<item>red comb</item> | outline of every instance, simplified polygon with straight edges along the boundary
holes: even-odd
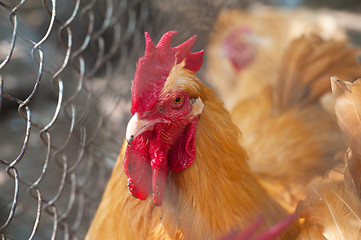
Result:
[[[196,36],[192,37],[183,43],[176,47],[171,48],[171,41],[173,36],[177,34],[177,31],[169,31],[163,35],[155,47],[154,44],[148,32],[145,32],[145,38],[146,44],[144,57],[139,59],[132,88],[132,106],[131,113],[139,112],[140,114],[145,111],[150,110],[155,103],[164,84],[176,59],[177,59],[177,64],[186,59],[185,68],[195,72],[199,70],[202,64],[203,50],[195,53],[190,52],[196,40]]]

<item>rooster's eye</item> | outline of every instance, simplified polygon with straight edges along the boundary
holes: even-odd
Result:
[[[178,104],[177,105],[181,103],[183,99],[181,96],[178,96],[178,97],[174,99],[174,104]]]

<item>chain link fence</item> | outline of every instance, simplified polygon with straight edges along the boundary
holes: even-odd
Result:
[[[201,50],[206,44],[208,35],[219,11],[224,8],[246,6],[252,1],[184,0],[181,5],[178,1],[156,0],[49,0],[17,1],[9,0],[0,2],[0,239],[83,239],[100,199],[111,170],[123,141],[126,123],[129,118],[131,80],[137,60],[144,52],[144,31],[149,31],[153,39],[158,39],[161,34],[171,29],[179,30],[178,43],[195,34],[199,36],[195,50]]]
[[[0,239],[83,239],[94,213],[124,137],[126,122],[129,118],[131,77],[135,69],[135,63],[144,50],[144,31],[149,31],[155,39],[162,33],[173,28],[181,31],[179,42],[196,33],[200,35],[199,45],[203,42],[219,7],[228,5],[230,1],[201,1],[193,10],[205,6],[201,12],[177,8],[176,1],[104,0],[81,1],[77,0],[12,1],[0,1],[0,177]],[[190,18],[183,19],[186,10]]]

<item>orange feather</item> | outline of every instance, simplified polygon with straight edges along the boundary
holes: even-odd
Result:
[[[360,108],[361,104],[360,98],[361,82],[358,80],[352,84],[349,82],[343,82],[334,78],[332,80],[332,87],[335,100],[335,108],[339,124],[345,135],[350,149],[345,153],[346,164],[338,167],[341,169],[341,178],[335,178],[333,174],[324,179],[318,179],[313,182],[308,192],[306,201],[301,202],[298,210],[301,217],[306,219],[302,232],[298,239],[361,239],[361,192],[360,188],[361,170],[359,166],[361,165],[361,157],[359,148],[361,136]]]

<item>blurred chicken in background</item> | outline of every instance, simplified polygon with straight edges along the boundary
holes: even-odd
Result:
[[[294,210],[299,200],[304,198],[306,187],[315,176],[322,176],[338,163],[334,157],[346,148],[341,133],[334,117],[324,110],[319,98],[329,91],[330,81],[331,76],[341,76],[345,79],[353,79],[361,75],[361,67],[357,59],[358,50],[349,46],[347,42],[331,40],[326,41],[317,36],[311,36],[303,36],[293,40],[285,51],[274,83],[267,86],[258,85],[248,86],[258,90],[258,94],[240,101],[231,112],[233,120],[242,131],[243,139],[240,140],[244,145],[250,158],[249,164],[251,169],[266,188],[282,205],[291,211]]]
[[[221,98],[230,110],[233,120],[242,132],[241,142],[245,147],[249,156],[249,165],[265,188],[278,200],[280,204],[291,212],[294,210],[299,200],[305,198],[306,187],[315,176],[322,176],[337,164],[336,154],[346,149],[340,130],[333,115],[326,111],[333,108],[333,103],[326,97],[330,92],[330,77],[335,76],[350,80],[361,76],[361,68],[357,58],[359,49],[350,46],[344,30],[336,25],[336,20],[327,14],[318,14],[305,10],[289,11],[270,8],[261,8],[248,13],[235,10],[223,12],[220,17],[212,34],[207,56],[208,64],[206,73]]]
[[[235,104],[241,99],[252,95],[263,88],[253,86],[257,85],[264,85],[274,82],[286,49],[288,48],[290,41],[303,35],[317,34],[321,38],[325,40],[347,40],[345,32],[337,23],[337,19],[327,12],[318,12],[304,9],[290,10],[268,7],[254,7],[247,11],[235,10],[231,10],[223,11],[218,18],[210,38],[206,54],[207,67],[206,74],[206,79],[215,88],[217,93],[224,102],[227,109],[232,109]]]

